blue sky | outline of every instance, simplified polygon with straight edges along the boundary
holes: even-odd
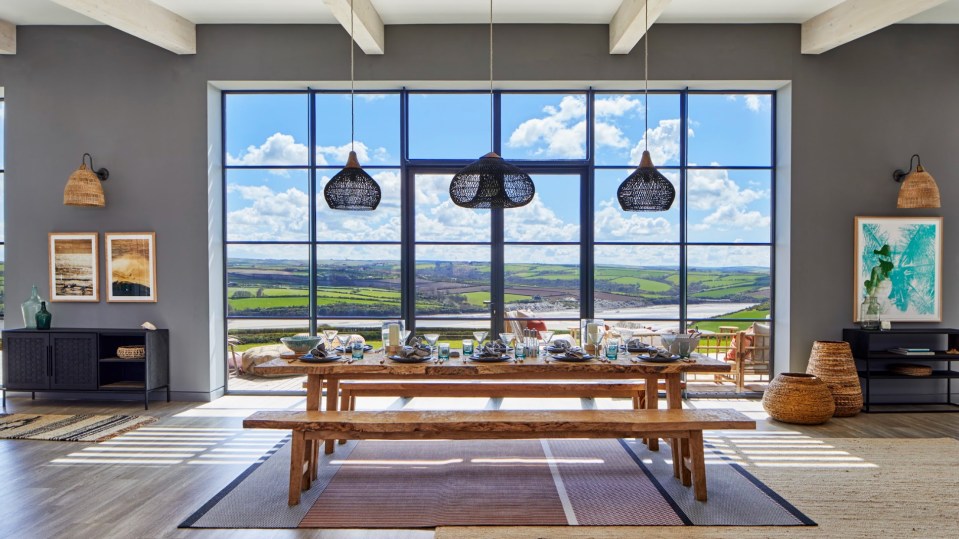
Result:
[[[615,195],[619,183],[630,174],[647,144],[656,166],[673,167],[680,165],[680,95],[652,94],[649,98],[649,131],[644,131],[644,98],[642,94],[596,94],[594,152],[597,165],[623,168],[596,169],[596,240],[614,242],[674,242],[679,240],[679,204],[663,213],[632,213],[620,211]],[[362,165],[379,181],[384,193],[380,208],[372,213],[332,212],[322,199],[322,187],[344,162],[350,149],[350,94],[316,94],[316,159],[319,166],[318,236],[320,240],[399,241],[400,98],[398,94],[356,94],[356,149]],[[692,168],[688,175],[688,237],[691,242],[769,242],[771,175],[769,171]],[[771,104],[768,94],[689,94],[688,155],[689,166],[770,166]],[[230,94],[227,98],[227,164],[298,166],[309,164],[308,94]],[[303,240],[307,239],[308,177],[306,171],[271,169],[228,171],[228,239],[233,240]],[[584,159],[586,155],[586,95],[574,93],[502,94],[502,156],[515,161]],[[474,160],[490,150],[490,96],[484,93],[410,94],[410,158]],[[507,241],[577,241],[580,229],[578,177],[534,175],[538,195],[528,207],[505,212]],[[461,209],[448,200],[449,175],[417,175],[415,210],[418,241],[489,241],[489,212]],[[707,266],[768,265],[768,248],[698,248],[689,262]],[[674,248],[616,247],[624,260],[642,261],[643,265],[674,264]],[[418,252],[422,256],[466,260],[486,257],[476,249],[424,246]],[[512,249],[516,261],[534,258],[559,261],[568,258],[569,247]],[[363,246],[331,255],[335,258],[378,259],[384,250]],[[272,258],[281,254],[272,247],[237,247],[237,256]],[[664,168],[663,173],[678,187],[678,171]]]

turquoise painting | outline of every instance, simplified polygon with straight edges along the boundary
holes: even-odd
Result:
[[[892,321],[941,321],[941,277],[942,219],[938,217],[926,218],[888,218],[856,217],[856,271],[854,302],[854,321],[858,321],[860,304],[868,297],[875,297],[879,304],[881,319]]]

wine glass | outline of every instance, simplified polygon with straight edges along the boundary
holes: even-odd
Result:
[[[327,346],[328,350],[332,350],[333,346],[333,340],[338,334],[338,330],[334,329],[324,329],[323,332],[327,342]]]
[[[474,331],[473,334],[474,338],[476,338],[477,342],[477,348],[481,348],[483,340],[487,337],[489,331]]]
[[[515,334],[510,332],[499,333],[500,338],[504,343],[509,348],[515,337]]]
[[[440,336],[440,334],[430,333],[428,334],[424,334],[424,337],[427,341],[430,346],[431,358],[432,360],[432,354],[435,349],[436,342],[437,342]]]
[[[407,344],[407,340],[411,334],[411,330],[402,330],[401,333],[401,346],[405,346]]]
[[[621,342],[621,351],[628,352],[628,343],[634,335],[634,330],[627,328],[620,328],[619,331],[622,337]]]
[[[353,334],[348,334],[350,335],[339,336],[338,341],[340,342],[344,352],[350,352],[350,345],[353,340]]]
[[[587,344],[592,347],[592,354],[597,355],[599,354],[600,347],[603,341],[605,334],[605,328],[601,327],[597,327],[592,331],[588,331],[586,336],[587,338]]]
[[[548,348],[555,333],[554,331],[550,330],[540,330],[539,333],[540,338],[544,341],[544,352],[548,352]]]

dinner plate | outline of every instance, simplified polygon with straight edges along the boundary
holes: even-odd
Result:
[[[342,358],[342,356],[336,355],[332,356],[320,357],[315,357],[309,354],[297,358],[301,361],[308,363],[325,363],[337,361]]]
[[[562,355],[552,355],[551,357],[557,361],[574,362],[583,362],[591,360],[594,356],[586,354],[581,358]]]
[[[342,352],[351,351],[351,349],[345,349],[342,345],[337,347],[333,349],[338,352]],[[374,348],[370,345],[364,345],[363,348],[364,352],[368,352],[372,350]]]
[[[486,357],[473,355],[468,358],[472,361],[481,362],[499,362],[508,361],[513,358],[508,355],[504,355],[497,357]]]
[[[420,363],[425,362],[430,360],[432,358],[430,356],[424,357],[415,357],[417,356],[409,357],[405,357],[397,355],[393,355],[389,356],[390,360],[401,363]]]
[[[546,349],[548,353],[555,354],[564,353],[567,349],[568,348],[553,347],[549,347]]]
[[[667,363],[674,362],[680,359],[680,355],[673,355],[667,358],[658,356],[639,355],[635,358],[642,361],[657,363]]]

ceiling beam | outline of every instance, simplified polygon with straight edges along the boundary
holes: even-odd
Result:
[[[801,50],[803,54],[820,54],[940,5],[949,0],[846,0],[846,1],[802,23],[802,41]]]
[[[0,54],[16,54],[16,25],[4,20],[0,20]]]
[[[196,54],[196,32],[194,23],[148,0],[53,0],[53,2],[93,19],[178,54]]]
[[[385,53],[385,29],[381,18],[370,0],[352,0],[353,20],[353,39],[360,48],[368,55]],[[323,0],[339,23],[350,33],[351,24],[351,0]]]
[[[628,54],[646,33],[647,15],[647,4],[649,8],[648,23],[651,27],[670,3],[672,0],[623,0],[620,6],[609,24],[610,48],[610,54]]]

